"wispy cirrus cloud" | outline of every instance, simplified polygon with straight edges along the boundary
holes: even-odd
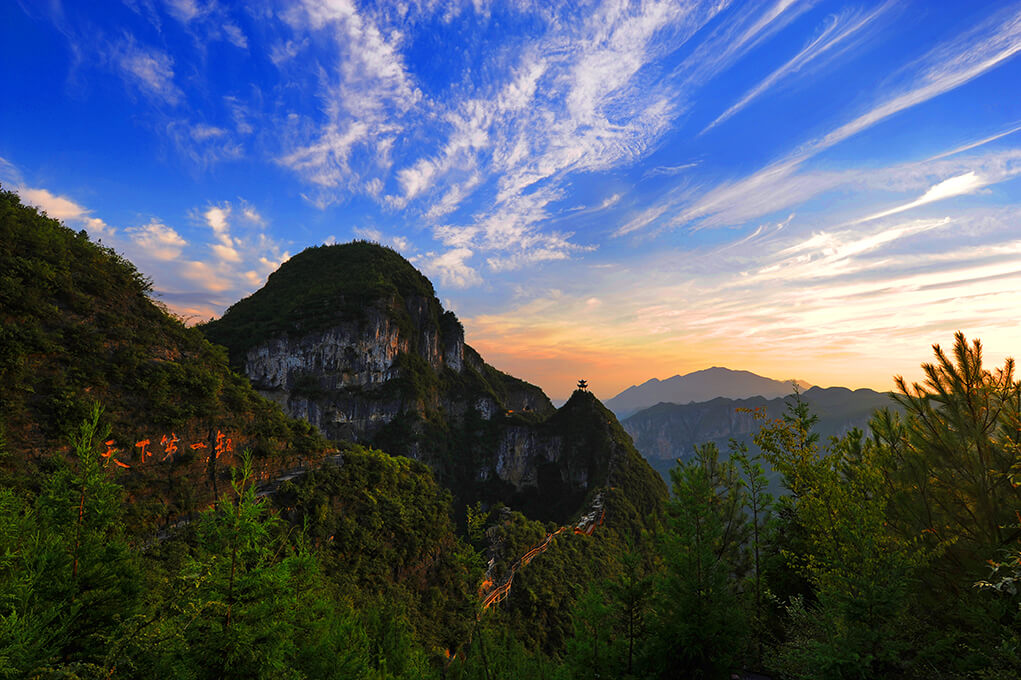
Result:
[[[805,162],[851,137],[902,111],[918,105],[961,86],[997,67],[1021,51],[1021,8],[1013,6],[996,14],[958,37],[931,50],[910,69],[914,74],[907,86],[879,101],[866,111],[822,135],[802,144],[784,157],[741,179],[725,182],[699,190],[689,187],[669,193],[659,204],[646,209],[646,214],[671,215],[664,225],[668,227],[687,225],[699,228],[733,225],[780,210],[786,210],[838,185],[846,179],[846,173],[831,171],[799,172]],[[616,232],[621,235],[655,224],[659,219],[645,220],[637,217]]]
[[[860,223],[894,215],[920,206],[958,196],[970,194],[982,188],[993,181],[993,178],[985,178],[973,171],[954,176],[941,181],[930,188],[920,197],[910,202],[857,219],[854,223]]]
[[[963,85],[1001,64],[1021,51],[1021,7],[1014,6],[997,13],[958,38],[936,48],[920,60],[919,75],[906,91],[889,98],[866,112],[805,146],[802,155],[813,155],[827,149],[891,116]]]
[[[677,83],[665,83],[650,88],[651,64],[682,45],[719,11],[720,6],[698,3],[686,6],[668,2],[650,2],[637,7],[606,1],[582,22],[552,21],[547,33],[521,50],[522,56],[496,91],[464,101],[445,114],[451,131],[438,155],[421,158],[397,172],[402,192],[397,204],[402,207],[416,199],[430,202],[424,215],[434,219],[453,213],[480,187],[495,182],[496,196],[477,198],[481,206],[464,222],[452,220],[434,228],[434,235],[444,243],[486,254],[486,264],[494,271],[508,271],[530,263],[563,259],[592,246],[572,243],[571,234],[548,228],[553,204],[564,197],[562,186],[571,175],[603,171],[636,161],[652,147],[679,112],[674,105]]]
[[[128,37],[113,46],[112,61],[119,69],[126,81],[132,84],[143,94],[158,101],[172,106],[178,104],[183,99],[183,92],[174,82],[173,58],[166,52],[152,46],[138,44],[133,38]]]
[[[293,147],[279,158],[279,162],[318,187],[326,201],[332,188],[357,189],[362,178],[352,162],[358,153],[369,156],[368,163],[383,161],[384,166],[388,165],[380,149],[391,145],[403,126],[398,122],[401,115],[421,99],[421,93],[408,73],[399,47],[400,34],[384,33],[372,18],[359,10],[352,1],[305,0],[284,13],[282,18],[296,31],[308,30],[326,35],[337,56],[334,63],[321,67],[319,76],[323,93],[322,121],[292,119],[289,123]]]
[[[1003,138],[1011,135],[1021,130],[1021,125],[1014,125],[1003,131],[984,137],[980,139],[949,150],[933,156],[928,159],[930,161],[938,160],[965,152],[996,141]]]
[[[675,175],[692,168],[696,167],[699,164],[696,162],[692,162],[673,166],[656,166],[646,171],[642,177],[648,177],[662,175]]]
[[[810,232],[789,222],[763,226],[757,238],[740,237],[725,248],[649,255],[630,265],[587,277],[576,271],[572,291],[546,291],[500,313],[483,314],[464,320],[474,345],[499,357],[501,366],[528,374],[540,371],[566,390],[579,366],[600,372],[599,393],[609,396],[633,383],[636,369],[633,356],[642,356],[641,376],[662,375],[703,368],[725,355],[728,362],[780,378],[798,376],[819,384],[890,385],[891,365],[916,366],[935,337],[950,338],[955,330],[978,331],[988,347],[1010,347],[1017,334],[1012,320],[1021,287],[1021,245],[1015,226],[1021,214],[1016,207],[1003,209],[972,209],[947,217],[920,219],[878,219],[866,228],[837,227]],[[875,348],[882,346],[885,361],[876,361]]]
[[[756,99],[785,79],[804,69],[812,63],[831,56],[844,49],[857,38],[860,34],[893,6],[892,2],[887,2],[870,12],[852,11],[829,17],[826,24],[821,31],[792,58],[775,70],[702,130],[701,135],[727,120]]]
[[[689,84],[702,84],[729,68],[750,51],[775,34],[816,4],[816,0],[776,0],[767,6],[751,5],[740,7],[730,19],[719,27],[704,41],[678,67],[677,72],[682,74]],[[722,1],[717,9],[723,11],[730,3]]]

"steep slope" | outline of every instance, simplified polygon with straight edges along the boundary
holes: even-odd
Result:
[[[492,368],[464,340],[464,329],[453,314],[443,310],[429,281],[396,252],[375,244],[359,242],[306,249],[281,266],[258,292],[232,306],[222,318],[201,327],[209,339],[228,346],[232,364],[250,378],[254,386],[294,416],[308,420],[333,440],[364,442],[395,455],[404,455],[429,463],[440,482],[452,490],[459,502],[503,501],[538,518],[566,520],[595,488],[606,485],[612,460],[629,460],[630,442],[612,414],[587,392],[579,392],[557,413],[541,389]],[[636,452],[634,463],[644,466]]]
[[[8,453],[0,461],[11,484],[31,489],[37,486],[54,453],[66,448],[66,438],[98,402],[104,409],[103,422],[110,427],[107,463],[133,498],[132,521],[136,528],[191,512],[225,488],[228,465],[243,448],[252,448],[263,475],[322,456],[327,443],[305,423],[287,418],[276,406],[258,396],[246,380],[229,371],[225,354],[151,300],[149,281],[121,256],[25,206],[10,192],[0,192],[0,449]]]
[[[755,397],[739,400],[720,398],[698,403],[684,404],[662,403],[639,412],[624,420],[623,427],[633,437],[635,445],[652,465],[664,475],[675,463],[676,459],[690,456],[695,446],[705,442],[715,442],[722,452],[728,450],[729,440],[733,438],[754,448],[751,437],[759,430],[759,424],[747,409],[762,409],[768,419],[780,418],[785,410],[785,399]],[[851,390],[841,387],[823,388],[813,387],[800,395],[819,419],[814,429],[824,441],[831,436],[841,436],[856,427],[864,430],[873,412],[880,408],[898,408],[888,393],[881,393],[867,389]]]
[[[563,518],[584,505],[587,497],[598,487],[610,487],[606,501],[609,520],[614,525],[641,523],[648,515],[658,513],[666,499],[666,489],[635,448],[630,438],[610,411],[589,392],[577,389],[567,402],[549,418],[539,424],[525,423],[509,425],[504,429],[496,449],[495,478],[509,485],[506,490],[517,507],[530,517],[542,520]],[[525,472],[525,477],[517,478],[507,475],[508,471]]]
[[[390,452],[419,456],[414,438],[404,441],[392,431],[399,416],[422,416],[441,407],[459,414],[473,407],[487,419],[507,409],[548,414],[553,408],[540,389],[494,370],[464,343],[464,331],[454,314],[443,310],[428,279],[393,250],[363,241],[349,244],[308,248],[282,265],[259,291],[233,305],[220,319],[200,327],[209,339],[228,348],[232,365],[247,375],[261,393],[275,400],[293,414],[305,418],[333,439],[372,440],[384,429],[383,439],[396,449]],[[471,391],[479,400],[470,404],[445,399],[455,388],[460,392]]]
[[[719,397],[738,399],[760,396],[768,399],[785,396],[791,392],[791,380],[781,381],[763,377],[747,371],[733,370],[721,367],[714,367],[682,375],[677,375],[662,381],[654,378],[640,385],[630,387],[606,402],[606,406],[621,418],[625,418],[641,410],[662,402],[678,404],[707,401]],[[811,386],[799,380],[799,387],[806,389]]]

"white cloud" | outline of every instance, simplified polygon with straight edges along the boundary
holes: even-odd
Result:
[[[152,47],[139,46],[132,38],[124,41],[115,48],[113,59],[127,80],[137,86],[143,93],[172,105],[176,105],[183,97],[183,93],[174,82],[173,60],[166,52]]]
[[[262,226],[266,226],[266,221],[255,207],[245,202],[242,202],[242,214],[245,219],[253,225]]]
[[[6,159],[0,156],[0,182],[5,182],[14,185],[18,185],[22,184],[22,177],[20,172],[17,167]]]
[[[189,257],[182,257],[173,268],[159,269],[154,276],[156,289],[171,308],[183,316],[205,318],[219,314],[231,303],[251,293],[264,282],[266,277],[290,257],[281,244],[265,232],[266,222],[254,206],[241,199],[238,208],[227,202],[207,206],[192,213],[193,218],[201,220],[210,230],[213,239],[203,244],[193,243],[188,246]],[[231,232],[234,227],[245,230],[243,237],[234,237]]]
[[[360,238],[378,243],[382,243],[384,239],[382,232],[380,230],[372,228],[356,228],[352,231]]]
[[[939,154],[927,159],[931,161],[937,160],[955,155],[987,144],[1013,134],[1021,130],[1021,125],[1016,125],[1006,130],[966,144]]]
[[[192,138],[197,141],[204,141],[211,138],[217,137],[221,137],[227,134],[225,129],[201,123],[191,127],[190,133]]]
[[[89,211],[65,196],[57,196],[45,189],[39,188],[28,188],[22,187],[17,190],[27,204],[33,205],[46,212],[48,216],[58,220],[73,219],[82,219]]]
[[[660,205],[651,207],[643,210],[628,221],[614,232],[614,236],[622,236],[633,232],[643,228],[653,223],[666,213],[670,207],[665,202]]]
[[[279,67],[295,58],[301,50],[307,47],[308,43],[307,39],[300,42],[296,42],[292,40],[288,40],[276,43],[271,47],[269,56],[274,65]]]
[[[248,49],[248,44],[247,37],[237,25],[232,23],[225,23],[222,28],[229,42],[241,49]]]
[[[228,218],[232,210],[228,204],[222,206],[210,206],[203,214],[207,224],[219,238],[229,237],[229,229]]]
[[[939,219],[921,220],[883,226],[871,232],[852,230],[819,232],[778,252],[775,259],[767,259],[757,274],[745,280],[749,283],[780,278],[805,280],[821,278],[831,278],[853,273],[857,274],[877,266],[877,262],[863,261],[860,256],[872,253],[900,240],[949,226],[952,222],[948,217]],[[878,266],[886,266],[888,262],[882,261]]]
[[[391,236],[385,234],[380,230],[376,228],[366,227],[357,227],[352,230],[359,238],[363,239],[391,247],[399,252],[406,254],[414,251],[414,247],[411,241],[407,238],[399,235]]]
[[[168,12],[175,18],[184,23],[190,22],[205,13],[196,0],[165,0]]]
[[[125,231],[134,244],[147,256],[161,261],[165,261],[177,259],[188,244],[174,229],[154,219],[148,224],[136,227],[129,227]]]
[[[857,223],[873,220],[897,214],[923,205],[953,197],[972,193],[987,185],[991,180],[982,177],[972,171],[946,179],[933,186],[917,199],[908,203],[856,220]]]
[[[428,159],[420,159],[413,167],[402,169],[397,174],[397,178],[403,190],[405,199],[409,199],[413,198],[430,185],[438,170],[437,166]]]
[[[211,263],[200,261],[189,261],[180,263],[179,268],[180,276],[198,286],[202,290],[214,293],[222,293],[230,290],[236,286],[235,282],[231,281],[229,277],[224,275],[223,269]]]
[[[428,252],[422,263],[424,271],[429,275],[438,276],[443,285],[455,288],[464,288],[482,283],[482,279],[476,270],[467,264],[467,260],[472,257],[473,253],[471,249],[462,247],[453,249],[438,255]]]
[[[678,68],[690,85],[699,85],[720,74],[768,38],[774,35],[815,4],[815,0],[778,0],[762,11],[760,4],[753,4],[741,9],[727,21],[723,23],[684,60]],[[714,10],[722,10],[728,3],[721,3]]]
[[[602,171],[633,162],[651,149],[678,113],[679,83],[666,80],[650,85],[649,66],[682,45],[721,9],[719,5],[700,3],[649,2],[636,7],[606,0],[585,18],[551,22],[549,32],[523,48],[503,83],[457,105],[443,115],[451,129],[439,154],[423,157],[398,172],[404,199],[394,201],[395,208],[430,195],[435,186],[446,190],[424,210],[427,219],[437,219],[456,211],[461,203],[489,181],[496,181],[496,197],[461,225],[450,222],[434,227],[434,236],[443,243],[489,254],[486,261],[492,270],[506,270],[534,262],[562,259],[591,248],[570,242],[572,235],[550,230],[551,204],[563,198],[563,187],[573,173]],[[599,209],[609,208],[621,198],[608,198]]]
[[[779,82],[804,68],[821,57],[830,56],[839,49],[847,45],[855,35],[870,25],[881,15],[893,6],[891,2],[887,2],[868,14],[862,15],[857,12],[829,17],[827,26],[797,54],[773,72],[701,131],[704,133],[730,118]]]
[[[831,229],[806,234],[797,224],[765,225],[760,237],[725,249],[659,252],[596,276],[573,275],[570,290],[528,299],[509,310],[464,320],[477,344],[514,349],[510,354],[533,356],[563,351],[597,357],[603,367],[620,357],[632,373],[636,356],[646,365],[658,360],[664,371],[709,364],[723,355],[754,370],[754,364],[804,371],[804,356],[812,355],[812,371],[830,376],[828,384],[879,387],[889,385],[890,376],[925,359],[931,343],[960,329],[980,334],[987,346],[1009,349],[1016,336],[1017,291],[1021,288],[1021,245],[1016,228],[1021,212],[1016,208],[972,210],[950,218],[877,222],[867,228]]]
[[[656,166],[644,172],[643,177],[647,177],[661,175],[673,175],[678,174],[688,169],[698,166],[698,162],[693,162],[672,166]]]
[[[242,244],[242,240],[231,237],[229,219],[232,212],[231,204],[226,204],[209,206],[202,215],[208,225],[212,230],[218,242],[210,244],[210,248],[218,259],[224,262],[237,263],[242,262],[242,256],[238,249]]]
[[[369,153],[374,145],[402,129],[396,121],[400,114],[418,102],[422,95],[407,72],[398,47],[402,37],[396,32],[385,34],[370,17],[365,15],[349,0],[306,0],[284,13],[284,19],[296,30],[308,28],[331,36],[337,50],[337,63],[322,73],[325,120],[312,131],[299,130],[291,151],[282,155],[278,161],[320,187],[325,192],[331,189],[358,187],[359,173],[351,164],[355,152]]]
[[[1021,50],[1021,7],[1013,7],[996,15],[959,38],[933,50],[922,60],[923,70],[919,79],[905,91],[886,100],[865,113],[806,146],[805,153],[814,155],[899,112],[954,89],[998,66]]]
[[[43,188],[30,188],[16,185],[15,190],[26,204],[34,206],[45,212],[51,218],[79,223],[85,228],[93,238],[113,235],[116,231],[101,219],[91,216],[92,211],[85,208],[68,197],[56,195]]]
[[[700,227],[715,227],[737,224],[794,206],[812,197],[832,189],[848,179],[848,173],[818,171],[808,174],[798,172],[807,160],[897,113],[952,90],[998,66],[1021,50],[1021,8],[1013,7],[994,16],[960,37],[932,50],[915,65],[913,80],[897,94],[888,95],[862,114],[801,146],[786,156],[741,179],[721,183],[709,189],[676,191],[648,210],[672,214],[667,226],[693,225]],[[623,227],[618,233],[626,233],[652,224],[655,219]]]
[[[166,124],[165,131],[170,140],[182,156],[189,159],[196,165],[203,168],[219,162],[239,159],[245,154],[242,144],[225,128],[202,123],[193,124],[186,120],[172,120]]]

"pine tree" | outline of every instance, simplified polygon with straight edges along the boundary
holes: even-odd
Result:
[[[720,460],[716,444],[709,443],[696,448],[694,459],[671,470],[673,497],[668,507],[667,529],[663,536],[662,553],[665,570],[656,590],[656,615],[652,658],[659,664],[655,671],[659,677],[727,677],[741,659],[748,645],[746,614],[739,603],[738,584],[746,569],[747,557],[745,547],[749,528],[744,510],[745,502],[739,474],[733,462]]]
[[[140,577],[136,563],[123,539],[121,490],[101,463],[98,445],[106,436],[101,424],[102,408],[96,404],[71,438],[72,461],[57,456],[50,461],[56,468],[31,506],[8,490],[0,490],[0,576],[0,673],[16,676],[45,670],[79,672],[107,665],[109,652],[120,633],[122,623],[134,614],[138,600]]]

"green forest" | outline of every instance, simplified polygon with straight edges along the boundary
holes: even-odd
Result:
[[[0,204],[0,321],[0,678],[393,678],[566,680],[598,678],[1016,678],[1021,672],[1021,387],[1010,359],[1001,367],[984,366],[980,341],[957,334],[948,350],[938,345],[919,385],[894,378],[897,409],[876,411],[867,430],[824,441],[814,431],[815,417],[796,391],[777,420],[760,414],[755,453],[737,441],[724,450],[703,444],[673,467],[668,499],[633,460],[610,468],[606,482],[567,523],[537,521],[500,502],[461,503],[424,463],[356,444],[331,442],[261,398],[228,364],[227,353],[150,301],[148,281],[117,254],[33,211],[6,191]],[[110,446],[171,429],[196,446],[161,466],[130,448],[118,466]],[[628,436],[590,393],[577,392],[578,437],[601,427],[615,437]],[[221,425],[236,438],[236,453],[224,459],[195,447]],[[512,576],[505,599],[484,607],[486,590]],[[769,475],[780,475],[783,493],[770,493]]]
[[[765,422],[756,438],[764,459],[705,445],[672,471],[672,494],[661,516],[649,519],[648,528],[600,526],[591,535],[561,534],[549,549],[518,571],[509,599],[482,612],[478,597],[487,539],[497,538],[508,556],[524,553],[553,529],[506,510],[474,508],[457,518],[446,493],[420,463],[353,446],[270,496],[256,496],[249,456],[234,469],[230,491],[173,536],[146,542],[124,529],[125,494],[100,456],[104,418],[97,406],[69,441],[74,455],[55,466],[35,498],[6,487],[0,493],[0,664],[4,677],[343,678],[615,678],[722,677],[743,669],[789,678],[1015,677],[1020,667],[1017,581],[1021,576],[1017,450],[1021,425],[1021,394],[1010,363],[991,372],[982,366],[980,344],[959,336],[949,354],[938,347],[924,385],[898,384],[905,417],[876,412],[870,431],[823,443],[812,433],[813,416],[795,394],[783,419]],[[765,466],[781,471],[787,492],[775,498],[766,493]]]

